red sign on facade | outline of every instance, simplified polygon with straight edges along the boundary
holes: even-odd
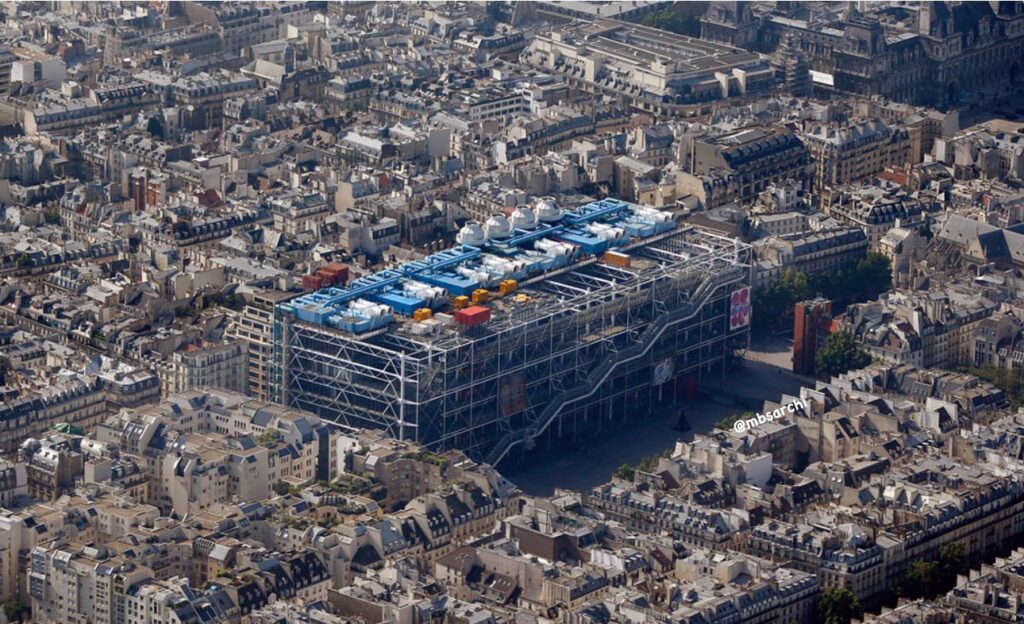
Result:
[[[745,287],[735,291],[731,295],[730,320],[730,331],[745,327],[750,324],[752,312],[752,304],[750,296],[750,287]]]

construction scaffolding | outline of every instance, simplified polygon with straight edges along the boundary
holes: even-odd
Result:
[[[276,311],[272,397],[283,404],[312,411],[322,417],[349,425],[385,429],[396,438],[412,440],[436,449],[458,448],[494,465],[519,443],[528,448],[545,432],[561,435],[564,423],[635,411],[635,406],[673,403],[684,385],[724,371],[730,356],[748,346],[749,326],[730,323],[730,296],[750,285],[753,264],[749,245],[688,225],[617,248],[630,262],[613,263],[594,256],[520,282],[515,294],[492,301],[490,321],[472,327],[451,323],[428,335],[417,331],[413,322],[402,322],[360,334],[301,320],[283,310]]]

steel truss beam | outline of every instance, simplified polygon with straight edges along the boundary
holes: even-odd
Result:
[[[588,373],[637,349],[651,323],[683,305],[710,276],[719,276],[719,285],[748,282],[751,269],[750,247],[710,232],[691,227],[635,242],[622,250],[644,261],[627,268],[607,265],[593,258],[520,284],[522,290],[538,289],[549,294],[540,305],[520,306],[473,331],[447,331],[431,336],[413,335],[397,325],[368,337],[280,317],[275,327],[274,361],[275,397],[347,425],[380,427],[393,435],[440,448],[460,447],[482,458],[497,446],[508,445],[536,422],[552,400],[588,379]],[[729,294],[723,291],[708,300],[700,314],[662,333],[650,353],[626,368],[607,377],[609,385],[638,367],[650,366],[656,353],[678,353],[691,366],[699,366],[702,358],[720,359],[728,333],[728,310],[720,301]],[[564,413],[603,401],[603,390],[569,408]],[[719,330],[705,332],[708,322]]]

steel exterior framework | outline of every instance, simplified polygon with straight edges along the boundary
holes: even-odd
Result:
[[[280,312],[275,321],[273,398],[348,425],[380,428],[401,439],[411,439],[435,448],[460,448],[494,464],[518,443],[528,445],[554,425],[560,430],[564,420],[589,411],[610,412],[616,402],[653,390],[655,365],[671,371],[670,377],[699,376],[721,370],[731,353],[747,345],[748,328],[729,333],[729,296],[734,289],[750,284],[752,265],[749,245],[691,226],[642,240],[623,249],[637,260],[630,269],[611,266],[592,259],[522,282],[523,290],[549,294],[543,307],[524,304],[484,325],[432,336],[412,336],[392,327],[361,335],[302,322]]]

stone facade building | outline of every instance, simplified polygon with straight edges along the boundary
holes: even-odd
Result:
[[[910,136],[906,129],[888,126],[879,120],[872,120],[843,124],[815,125],[803,133],[801,137],[811,154],[815,164],[813,183],[814,192],[822,193],[837,186],[864,179],[893,166],[902,166],[908,162],[910,151]]]
[[[713,2],[701,20],[701,38],[763,52],[774,52],[784,40],[809,62],[816,89],[865,96],[879,95],[895,100],[948,108],[975,96],[983,89],[995,88],[1020,79],[1024,56],[1024,5],[1018,2],[923,2],[899,9],[879,4],[861,9],[833,2],[810,8],[795,2],[776,2],[770,11],[755,15],[748,2]]]

